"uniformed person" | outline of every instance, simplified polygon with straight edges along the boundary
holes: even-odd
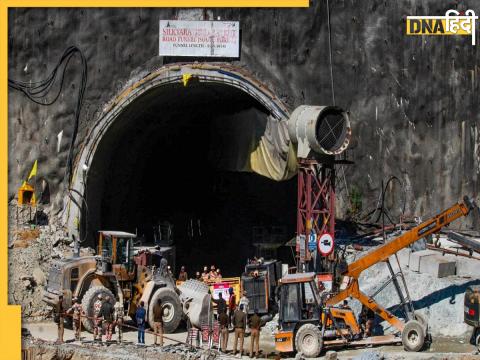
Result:
[[[102,305],[100,311],[98,315],[99,318],[102,318],[104,323],[106,335],[106,341],[111,341],[113,329],[114,314],[114,310],[113,306],[110,301],[110,296],[106,296],[105,300]],[[102,340],[102,336],[100,334],[100,341]]]
[[[116,302],[114,306],[114,313],[115,325],[117,328],[118,339],[118,343],[122,343],[123,327],[124,308],[123,306],[120,302]]]
[[[81,317],[85,314],[82,308],[81,304],[75,296],[72,300],[72,306],[67,310],[67,314],[72,314],[73,326],[73,327],[75,334],[75,340],[80,342],[81,338]]]
[[[93,319],[94,325],[94,327],[93,338],[95,342],[99,336],[101,342],[102,334],[102,322],[100,317],[99,316],[100,310],[102,306],[103,300],[102,302],[103,298],[102,294],[97,295],[97,299],[94,303],[94,312],[93,310],[94,317],[94,321]]]
[[[236,355],[237,351],[237,344],[239,340],[239,347],[240,357],[243,353],[243,349],[244,337],[247,321],[247,317],[243,310],[243,305],[240,305],[238,309],[234,312],[233,316],[234,332],[234,341],[233,354]]]
[[[261,319],[258,315],[258,313],[256,309],[254,313],[254,314],[250,319],[250,325],[249,323],[251,335],[250,340],[251,338],[250,347],[250,358],[253,358],[253,353],[255,350],[255,357],[259,357],[259,341],[261,325]]]
[[[154,345],[161,345],[159,346],[163,347],[163,320],[164,310],[162,306],[162,302],[160,298],[159,298],[153,307],[153,319],[154,341]],[[159,343],[157,344],[157,337],[159,337]]]
[[[221,339],[220,343],[221,345],[221,351],[225,353],[226,353],[227,349],[228,340],[229,334],[229,320],[225,310],[221,312],[219,312],[218,319],[220,327],[220,331]]]
[[[226,315],[227,310],[227,306],[226,302],[223,298],[223,294],[221,293],[222,292],[218,293],[218,299],[214,299],[212,296],[212,300],[217,306],[217,312],[219,316],[221,313],[225,313]],[[228,320],[228,315],[227,318]]]
[[[56,314],[56,315],[58,319],[58,332],[57,343],[59,344],[63,343],[64,329],[64,315],[63,299],[63,295],[59,295],[59,300],[57,305]]]

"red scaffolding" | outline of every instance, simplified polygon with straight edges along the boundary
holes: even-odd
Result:
[[[318,241],[322,235],[328,233],[334,239],[335,221],[335,174],[334,161],[325,163],[312,159],[299,159],[298,182],[297,217],[297,241],[296,248],[300,271],[304,270],[304,264],[312,260],[311,253],[316,250],[309,250],[309,242],[315,241],[315,249],[318,248]]]

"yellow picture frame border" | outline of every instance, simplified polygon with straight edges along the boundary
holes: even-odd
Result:
[[[85,0],[77,1],[55,0],[22,1],[17,0],[0,1],[0,81],[1,85],[0,94],[0,147],[0,226],[0,272],[0,350],[0,359],[12,360],[21,358],[21,308],[17,305],[8,305],[8,162],[8,34],[8,9],[18,7],[93,7],[97,8],[118,7],[195,7],[200,8],[223,7],[260,7],[265,8],[272,7],[309,7],[309,0],[178,0],[174,1],[168,0],[142,0],[134,2],[125,0]]]

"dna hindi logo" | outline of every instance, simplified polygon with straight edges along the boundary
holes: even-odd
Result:
[[[406,35],[452,35],[471,36],[472,40],[472,45],[476,45],[475,23],[478,18],[475,14],[473,10],[467,10],[463,13],[453,10],[446,11],[445,16],[407,16],[406,29]]]

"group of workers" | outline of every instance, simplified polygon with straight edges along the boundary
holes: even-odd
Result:
[[[106,342],[112,341],[112,335],[115,329],[118,336],[118,342],[121,344],[122,340],[124,321],[124,312],[123,305],[117,301],[113,306],[111,296],[99,293],[93,305],[93,341],[102,343],[102,336],[105,335]],[[60,295],[57,311],[58,329],[58,336],[57,343],[63,343],[64,331],[64,322],[65,316],[71,316],[76,341],[80,341],[81,337],[82,317],[86,317],[87,315],[77,298],[72,298],[72,306],[65,311],[63,307],[63,295]],[[154,333],[154,345],[163,346],[163,311],[161,299],[158,299],[153,308],[153,320],[152,329]],[[138,345],[145,345],[145,336],[146,312],[144,303],[142,300],[135,314],[135,320],[138,331]],[[159,340],[157,344],[157,337]]]
[[[203,272],[197,271],[194,279],[204,282],[221,280],[222,278],[221,270],[214,265],[211,265],[210,270],[209,272],[208,267],[209,266],[204,266],[203,268]],[[180,281],[187,281],[189,278],[185,266],[181,266],[181,267],[177,280]]]
[[[249,302],[245,291],[237,307],[235,294],[232,287],[228,289],[228,305],[221,292],[218,295],[218,299],[211,299],[217,306],[218,320],[220,327],[220,348],[222,352],[226,353],[230,329],[234,330],[234,342],[232,351],[235,356],[237,353],[237,349],[241,357],[243,354],[243,350],[245,333],[248,323],[250,331],[250,358],[259,357],[259,338],[262,322],[256,310],[252,316],[248,319],[248,308]]]

